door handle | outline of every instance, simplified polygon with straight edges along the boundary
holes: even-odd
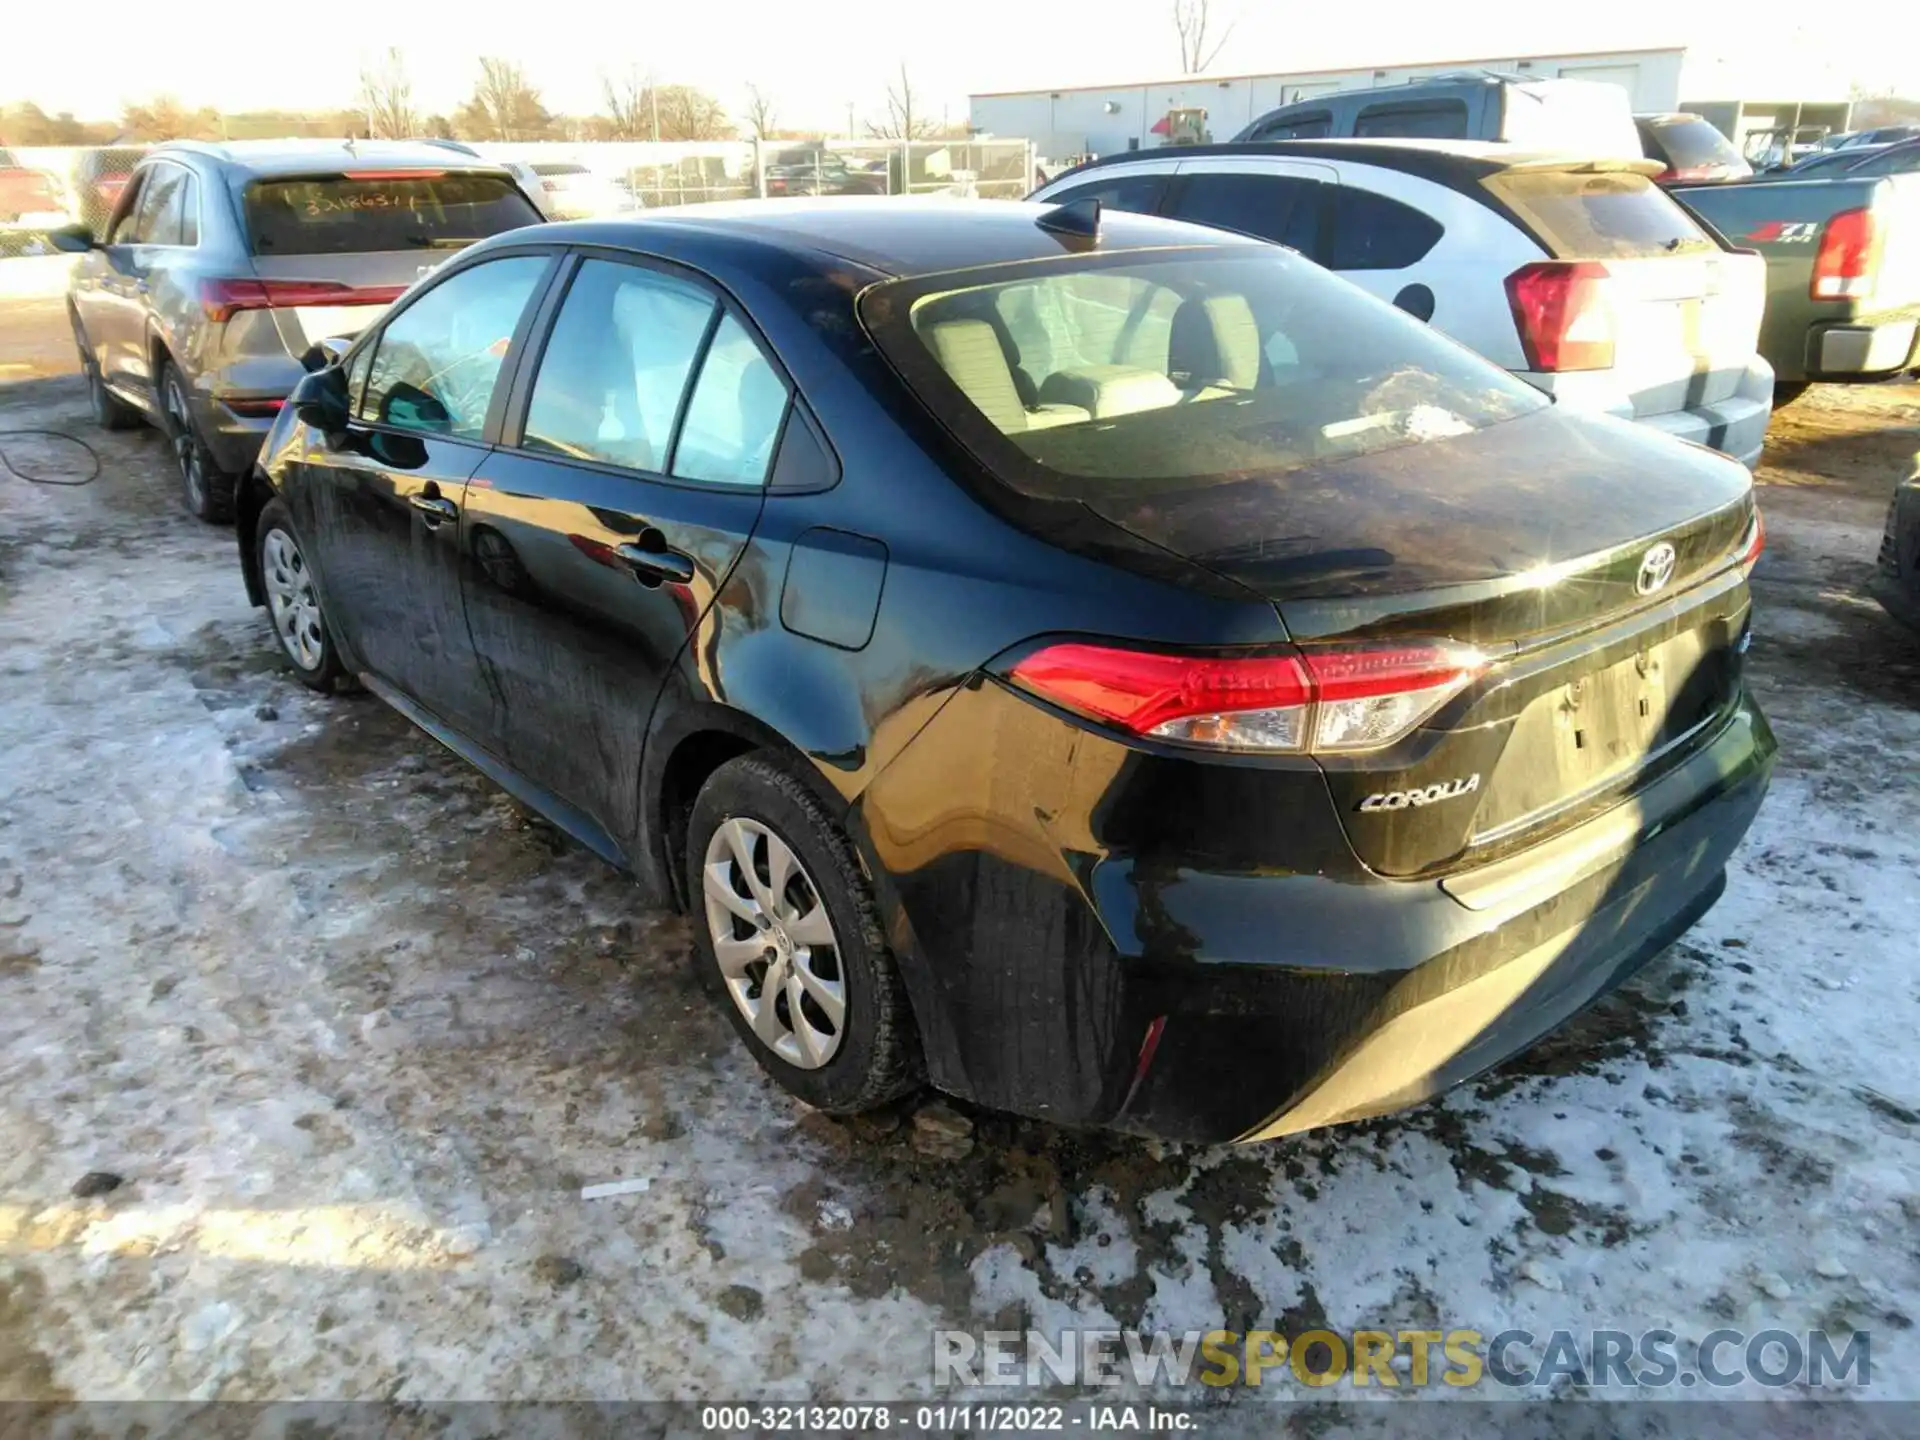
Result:
[[[695,564],[689,556],[667,549],[646,549],[630,543],[615,547],[614,554],[641,576],[679,584],[690,584],[695,576]]]
[[[455,503],[437,495],[420,494],[410,495],[408,502],[412,508],[422,513],[429,525],[437,525],[443,521],[456,519],[458,511]]]

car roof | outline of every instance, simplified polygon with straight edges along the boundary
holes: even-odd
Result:
[[[820,253],[855,262],[881,274],[901,278],[1058,256],[1074,249],[1074,242],[1041,228],[1036,222],[1057,205],[934,197],[882,197],[876,196],[725,201],[665,209],[630,218],[576,221],[509,231],[482,244],[524,243],[545,239],[639,250],[692,254],[702,239],[743,241],[790,254]],[[1206,227],[1107,209],[1101,214],[1098,254],[1172,247],[1218,248],[1265,243]]]
[[[279,140],[209,141],[171,141],[154,148],[154,154],[195,154],[261,175],[292,175],[360,169],[472,169],[499,170],[503,167],[455,149],[425,141],[373,141],[292,138]]]
[[[1325,138],[1308,140],[1246,141],[1120,153],[1099,158],[1053,179],[1055,184],[1073,174],[1133,162],[1259,156],[1343,160],[1395,169],[1452,184],[1476,180],[1506,171],[1524,169],[1546,170],[1592,166],[1651,174],[1661,169],[1657,163],[1638,157],[1600,157],[1589,152],[1526,149],[1502,142],[1455,139],[1385,138]]]

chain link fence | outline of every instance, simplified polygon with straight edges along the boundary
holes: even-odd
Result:
[[[605,217],[721,200],[834,195],[950,195],[971,198],[1021,199],[1035,187],[1034,148],[1028,140],[899,140],[850,138],[791,141],[637,142],[483,142],[458,147],[510,168],[547,216],[558,219]],[[100,236],[135,165],[151,146],[0,148],[0,257],[50,253],[46,230],[78,221]]]

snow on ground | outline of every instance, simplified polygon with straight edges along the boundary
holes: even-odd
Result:
[[[690,979],[683,923],[636,907],[628,886],[367,697],[319,700],[289,681],[241,590],[230,536],[180,513],[154,437],[91,432],[76,382],[0,385],[0,426],[41,423],[87,435],[103,451],[104,478],[82,490],[0,489],[0,1398],[859,1398],[927,1395],[933,1327],[1140,1325],[1185,1329],[1667,1327],[1694,1341],[1717,1327],[1869,1331],[1875,1395],[1920,1398],[1910,1331],[1920,1298],[1920,972],[1920,645],[1859,598],[1897,456],[1920,432],[1914,389],[1820,399],[1783,424],[1766,491],[1773,546],[1760,574],[1756,684],[1783,740],[1777,782],[1715,911],[1630,986],[1512,1065],[1411,1114],[1253,1149],[1189,1150],[978,1115],[975,1149],[961,1162],[921,1159],[896,1115],[842,1125],[807,1114],[766,1085]],[[641,1175],[645,1193],[584,1203],[582,1183]],[[119,1189],[83,1200],[69,1191],[90,1170],[123,1175]]]

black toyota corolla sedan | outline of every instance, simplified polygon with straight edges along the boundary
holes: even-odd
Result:
[[[857,1112],[921,1084],[1030,1116],[1207,1141],[1269,1137],[1413,1104],[1515,1053],[1615,984],[1706,912],[1767,784],[1775,744],[1741,677],[1760,524],[1743,467],[1621,421],[1566,413],[1506,373],[1287,250],[1212,230],[1083,207],[845,199],[714,206],[509,232],[463,251],[301,384],[240,501],[245,582],[303,679],[321,689],[355,679],[694,922],[697,965],[762,1067],[820,1109]]]

